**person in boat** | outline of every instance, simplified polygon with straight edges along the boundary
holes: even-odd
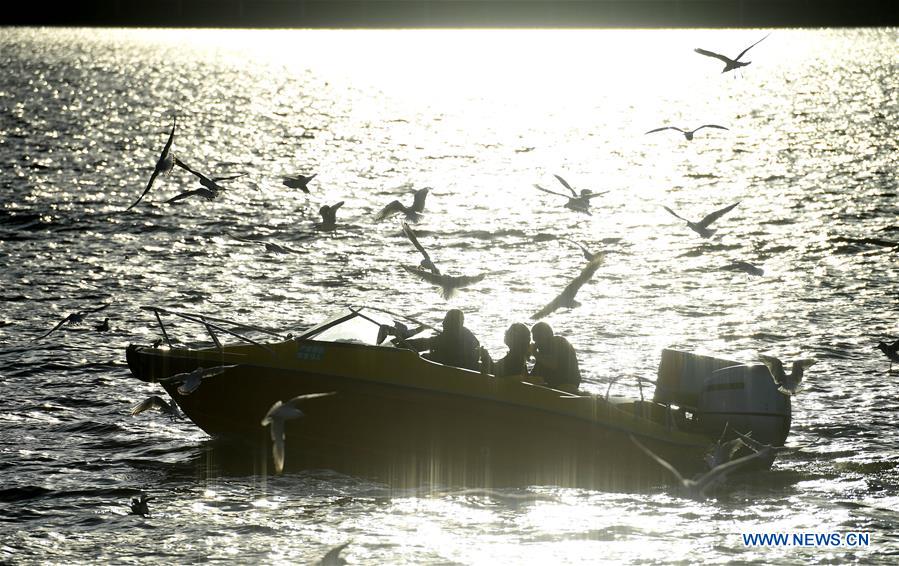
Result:
[[[518,376],[527,376],[527,360],[530,355],[529,349],[530,343],[530,330],[523,323],[514,323],[505,331],[504,342],[509,349],[508,353],[501,359],[493,361],[485,348],[481,349],[482,370],[497,377]]]
[[[442,326],[442,332],[433,337],[417,339],[406,340],[406,344],[416,351],[428,351],[423,355],[426,359],[443,364],[478,371],[479,364],[480,343],[471,331],[464,326],[464,315],[462,311],[457,309],[451,309],[445,316]]]
[[[566,338],[554,334],[550,326],[544,322],[538,322],[531,329],[534,344],[530,349],[535,359],[535,363],[529,375],[536,377],[541,377],[547,386],[572,392],[577,391],[581,381],[581,376],[575,351]]]

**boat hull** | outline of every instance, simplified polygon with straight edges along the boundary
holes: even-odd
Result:
[[[292,367],[274,367],[264,355],[242,353],[243,364],[205,383],[190,396],[179,395],[175,386],[165,387],[188,417],[210,435],[242,438],[267,445],[267,431],[260,422],[275,400],[286,400],[301,394],[336,391],[335,395],[302,404],[303,418],[288,422],[286,470],[321,467],[374,478],[400,487],[432,484],[466,486],[557,485],[607,489],[630,489],[663,481],[664,472],[635,448],[629,437],[632,433],[686,473],[699,470],[709,438],[660,425],[621,410],[598,398],[582,397],[427,362],[407,352],[386,364],[406,376],[402,379],[376,376],[385,370],[384,352],[374,352],[378,367],[363,367],[367,353],[347,346],[339,353],[329,344],[330,364],[298,363]],[[128,363],[136,377],[150,381],[195,367],[237,362],[232,353],[205,350],[183,351],[131,347],[128,351]],[[342,367],[335,359],[354,359],[359,368]]]

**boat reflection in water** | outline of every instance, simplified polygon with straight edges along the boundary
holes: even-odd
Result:
[[[753,366],[672,350],[664,350],[655,401],[582,395],[431,362],[415,352],[389,343],[377,345],[380,328],[393,320],[369,309],[352,309],[299,335],[262,343],[227,327],[264,331],[219,319],[146,307],[158,314],[176,315],[206,325],[215,344],[201,348],[128,346],[127,359],[133,375],[150,383],[194,368],[235,364],[233,368],[208,379],[190,395],[180,395],[175,384],[162,385],[190,419],[211,436],[229,441],[214,443],[208,457],[221,474],[252,474],[266,472],[270,432],[259,424],[273,403],[304,394],[333,391],[338,394],[311,401],[303,406],[304,418],[286,422],[287,470],[325,468],[382,481],[394,486],[442,485],[495,487],[525,485],[552,485],[607,489],[632,489],[658,482],[663,472],[629,441],[632,434],[686,474],[702,470],[702,454],[718,439],[726,423],[765,442],[782,446],[789,427],[789,404],[774,388],[773,381]],[[216,331],[241,338],[238,344],[222,345]]]

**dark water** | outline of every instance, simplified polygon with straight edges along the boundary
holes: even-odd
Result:
[[[16,563],[175,562],[295,563],[315,560],[336,544],[352,541],[343,554],[352,563],[808,562],[896,562],[898,382],[874,344],[897,335],[899,252],[872,240],[899,241],[897,30],[776,31],[748,54],[753,63],[738,75],[721,75],[719,62],[691,53],[698,46],[734,55],[764,34],[751,31],[597,31],[283,32],[0,29],[0,262],[2,269],[0,349],[0,471],[0,560]],[[548,318],[578,349],[588,390],[636,394],[635,376],[653,376],[662,347],[675,346],[752,362],[757,352],[817,359],[794,406],[792,445],[814,444],[779,458],[770,472],[751,482],[735,482],[718,498],[700,502],[671,496],[661,487],[648,493],[607,493],[535,485],[487,496],[430,485],[410,490],[324,470],[264,475],[265,454],[220,446],[190,424],[153,414],[130,417],[130,406],[158,389],[130,378],[124,359],[125,345],[156,340],[155,323],[138,306],[157,304],[282,328],[318,322],[344,304],[371,304],[437,322],[448,306],[436,291],[400,269],[420,261],[394,221],[375,224],[372,217],[392,198],[410,202],[412,189],[433,187],[418,234],[444,271],[489,276],[449,302],[467,312],[467,324],[496,355],[502,352],[502,331],[511,321],[524,321],[562,289],[584,260],[564,236],[608,252],[605,264],[577,296],[584,306]],[[126,215],[121,213],[142,192],[176,112],[180,121],[174,149],[181,159],[209,175],[246,172],[218,201],[163,202],[196,183],[184,172],[160,178],[143,203]],[[872,543],[864,548],[744,548],[740,534],[751,532],[868,532]],[[551,175],[560,174],[578,189],[608,190],[588,217],[562,208],[563,201],[532,188],[562,189]],[[717,236],[703,241],[660,206],[694,219],[737,200],[741,205],[716,223]],[[344,200],[337,231],[306,240],[321,205]],[[108,310],[35,341],[68,313],[112,301]],[[723,124],[729,131],[703,129],[691,143],[672,131],[643,135],[659,125],[693,126]],[[281,174],[318,172],[308,196],[281,186]],[[277,256],[237,237],[276,240],[303,253]],[[127,501],[142,490],[154,496],[147,519],[130,514]],[[764,268],[762,278],[720,269],[736,259]],[[173,329],[185,342],[202,335],[183,323]],[[107,315],[113,328],[107,335],[92,330]]]

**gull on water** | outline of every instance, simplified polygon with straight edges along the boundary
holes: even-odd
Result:
[[[92,313],[99,312],[109,307],[111,302],[93,309],[87,309],[69,314],[58,323],[50,330],[34,340],[39,340],[45,338],[65,324],[78,325],[82,323],[85,317]]]
[[[769,36],[769,33],[765,36],[742,51],[738,56],[733,59],[731,59],[723,55],[700,48],[693,49],[695,52],[705,56],[712,57],[720,60],[726,64],[722,72],[723,73],[749,65],[752,62],[743,62],[739,61],[750,49]]]
[[[688,141],[693,140],[694,134],[701,129],[706,128],[715,128],[725,130],[729,130],[726,127],[713,124],[706,124],[691,130],[687,130],[672,126],[667,126],[654,129],[644,132],[647,134],[668,130],[674,130],[683,134]]]
[[[897,340],[891,344],[886,342],[879,342],[875,348],[883,352],[890,362],[888,373],[891,373],[893,363],[899,363],[899,340]]]
[[[583,189],[579,193],[574,190],[565,179],[558,175],[553,175],[565,188],[571,192],[571,196],[561,193],[546,189],[535,183],[534,187],[541,191],[568,199],[564,207],[579,212],[591,215],[590,208],[590,199],[606,194],[608,190],[600,193],[595,193],[588,189]]]
[[[379,222],[398,213],[402,213],[407,221],[417,222],[420,218],[425,206],[425,202],[430,190],[431,189],[426,187],[415,191],[412,205],[408,208],[397,200],[393,200],[382,209],[375,217],[375,221]]]
[[[273,444],[273,457],[276,471],[279,475],[283,470],[285,454],[285,421],[303,417],[304,413],[299,408],[299,404],[309,400],[331,396],[337,392],[328,392],[326,393],[316,393],[297,396],[285,402],[278,400],[271,407],[261,422],[261,426],[270,426],[271,437]]]
[[[591,279],[604,260],[603,256],[599,255],[588,262],[577,277],[573,279],[557,297],[531,317],[533,320],[538,320],[546,316],[560,308],[575,308],[581,304],[573,299],[580,289],[587,281]]]
[[[447,300],[451,298],[457,289],[469,286],[479,282],[485,278],[486,274],[480,274],[473,276],[452,276],[441,273],[424,248],[419,242],[413,230],[404,221],[403,226],[403,232],[424,258],[418,267],[401,266],[408,272],[440,288],[442,297]]]
[[[343,206],[345,201],[341,201],[333,205],[324,205],[320,207],[319,212],[323,220],[321,223],[315,223],[315,229],[323,231],[331,231],[336,228],[337,216],[337,211]]]
[[[176,123],[176,117],[173,117],[173,123],[170,134],[160,156],[157,161],[153,172],[145,189],[135,202],[126,209],[126,211],[130,210],[138,204],[150,190],[157,176],[160,174],[166,175],[174,168],[174,157],[171,153],[171,149],[175,135]]]
[[[150,511],[149,510],[148,501],[149,501],[155,498],[152,496],[148,496],[144,493],[141,493],[139,497],[133,497],[130,502],[130,508],[132,513],[137,515],[144,516],[149,515]]]
[[[693,222],[679,215],[670,208],[663,205],[664,209],[677,218],[686,222],[688,227],[704,238],[708,238],[717,231],[714,229],[709,229],[710,225],[737,206],[741,202],[740,201],[708,214],[698,222]]]
[[[167,415],[174,419],[178,416],[178,411],[177,406],[173,403],[171,404],[167,402],[161,397],[157,395],[153,395],[132,407],[130,415],[135,416],[147,410],[155,410]]]
[[[694,499],[701,499],[705,497],[705,492],[724,480],[726,475],[757,460],[771,458],[771,449],[763,450],[716,466],[707,472],[694,479],[684,478],[675,467],[645,446],[630,434],[631,441],[647,455],[672,474],[677,481],[679,490],[685,495]]]
[[[190,372],[180,373],[157,380],[162,384],[167,385],[179,384],[177,390],[180,395],[189,395],[198,389],[204,379],[220,375],[228,370],[238,366],[237,365],[224,365],[205,368],[200,367]]]
[[[284,176],[282,179],[283,185],[290,188],[299,189],[307,194],[310,192],[308,188],[308,183],[318,175],[314,173],[310,176],[306,176],[299,174],[292,176]]]
[[[347,564],[346,560],[339,556],[340,552],[344,550],[350,543],[350,541],[329,550],[322,559],[316,562],[316,566],[344,566]]]
[[[778,391],[786,395],[792,395],[798,393],[801,389],[801,383],[803,378],[804,370],[816,363],[816,360],[810,359],[802,359],[792,362],[792,374],[786,375],[783,364],[777,357],[760,354],[758,354],[758,358],[768,369],[776,385],[778,385]]]
[[[750,275],[759,276],[764,276],[764,270],[749,263],[744,261],[732,261],[731,263],[720,268],[721,270],[728,271],[741,271]]]
[[[94,330],[101,332],[106,332],[110,331],[109,319],[107,316],[102,323],[94,326]]]

